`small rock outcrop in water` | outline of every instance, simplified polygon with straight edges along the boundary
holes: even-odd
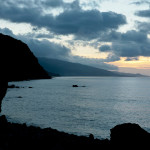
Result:
[[[78,85],[72,85],[72,87],[78,87]]]
[[[85,86],[84,86],[72,85],[72,87],[87,87]]]
[[[35,79],[49,79],[50,77],[46,71],[42,68],[38,62],[37,58],[35,57],[26,44],[19,40],[17,40],[11,37],[6,35],[0,34],[0,72],[2,72],[6,75],[3,76],[9,81],[17,81]]]
[[[22,96],[18,96],[17,98],[24,98]]]
[[[7,89],[8,88],[21,88],[19,86],[15,86],[13,83],[12,85],[8,85]]]

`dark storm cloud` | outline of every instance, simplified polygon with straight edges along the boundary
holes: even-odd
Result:
[[[142,32],[147,34],[150,33],[150,22],[137,22],[137,28]]]
[[[113,43],[112,44],[111,46],[107,45],[104,45],[99,48],[100,51],[103,52],[109,52],[116,56],[116,58],[119,57],[128,57],[128,61],[134,59],[129,59],[131,56],[131,58],[135,57],[144,56],[150,56],[150,41],[147,37],[147,33],[139,31],[132,30],[130,31],[125,32],[127,33],[114,32],[116,31],[111,32],[105,36],[105,38],[110,40],[108,41]],[[106,42],[108,42],[107,39]],[[100,39],[101,41],[101,38]],[[113,59],[112,60],[113,62]]]
[[[143,0],[139,1],[133,2],[130,4],[141,5],[146,4],[150,4],[150,2],[146,0]]]
[[[41,41],[33,39],[30,39],[30,41],[27,41],[27,43],[30,48],[37,57],[44,57],[55,58],[64,60],[68,58],[70,53],[70,49],[69,49],[64,46],[54,43],[50,42],[47,40],[43,40]]]
[[[121,36],[121,40],[127,41],[138,42],[136,43],[140,42],[144,42],[148,40],[147,38],[147,34],[144,33],[139,31],[131,30],[129,31],[125,32],[127,33],[122,33]]]
[[[109,54],[105,60],[104,58],[104,62],[110,62],[119,61],[120,60],[120,56],[118,56],[114,54]]]
[[[40,33],[34,36],[37,38],[43,38],[48,39],[46,38],[50,39],[54,38],[54,35],[50,34],[44,34]]]
[[[150,56],[150,41],[147,36],[147,33],[140,31],[130,30],[132,31],[127,31],[126,33],[122,33],[121,36],[121,37],[117,43],[117,41],[112,43],[112,48],[115,52],[117,54],[122,57],[131,57],[146,56]]]
[[[65,4],[64,3],[62,0],[45,0],[47,1],[43,1],[40,3],[48,7],[60,7]]]
[[[98,41],[103,42],[111,42],[121,39],[122,33],[120,32],[118,32],[114,30],[111,30],[113,31],[102,33],[100,35]]]
[[[111,51],[111,47],[108,45],[103,45],[98,49],[102,52],[107,52]]]
[[[139,60],[138,57],[127,57],[125,61],[135,61]]]
[[[90,38],[88,39],[96,38],[98,35],[98,33],[113,29],[117,29],[119,26],[120,25],[125,23],[125,19],[124,16],[117,14],[112,12],[102,13],[96,10],[84,11],[80,10],[80,11],[73,10],[71,11],[67,11],[61,14],[57,17],[55,19],[55,25],[53,25],[49,28],[51,28],[53,32],[64,35],[73,34],[79,37]]]
[[[145,17],[150,18],[150,9],[146,10],[144,10],[138,11],[134,14],[140,17]]]
[[[41,1],[36,1],[35,3],[39,5],[43,5],[45,7],[56,8],[60,7],[64,9],[75,9],[80,7],[79,4],[79,0],[76,0],[70,3],[69,2],[65,2],[62,0],[45,0]]]
[[[100,32],[104,32],[109,30],[116,29],[121,25],[126,24],[126,19],[124,15],[119,14],[112,12],[101,12],[97,10],[82,10],[80,6],[78,1],[75,1],[69,5],[71,9],[65,9],[64,12],[60,13],[59,15],[54,17],[52,14],[44,14],[42,8],[37,5],[36,6],[32,4],[28,7],[24,4],[22,8],[19,4],[17,5],[13,3],[6,3],[2,1],[0,7],[0,18],[12,21],[13,22],[22,23],[22,22],[26,23],[30,23],[32,25],[39,27],[44,27],[53,32],[57,34],[67,35],[72,34],[78,37],[89,38],[89,39],[96,38]]]
[[[112,49],[115,54],[121,57],[135,57],[141,55],[141,52],[140,45],[136,44],[138,43],[132,42],[118,42],[120,43],[114,42],[112,45]]]
[[[41,12],[40,8],[33,7],[32,5],[29,5],[29,7],[20,7],[16,4],[12,3],[9,3],[1,2],[0,9],[0,18],[12,21],[12,22],[23,23],[30,23],[32,22],[33,24],[37,24],[38,20],[39,22],[40,16],[38,18],[38,16]],[[8,2],[7,0],[6,2]]]
[[[122,41],[129,41],[138,42],[142,42],[147,41],[147,34],[143,32],[140,31],[130,30],[124,33],[114,31],[108,32],[104,34],[101,34],[100,39],[99,37],[99,41],[106,42],[108,42],[119,41],[117,40]]]
[[[121,57],[131,57],[146,56],[150,56],[150,42],[145,42],[141,43],[124,41],[122,42],[116,42],[112,43],[112,49],[115,54]]]

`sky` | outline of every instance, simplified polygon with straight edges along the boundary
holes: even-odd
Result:
[[[27,44],[35,56],[59,59],[88,65],[113,71],[118,71],[132,73],[139,73],[147,75],[150,75],[150,0],[14,0],[0,0],[0,33],[6,34],[21,40]]]

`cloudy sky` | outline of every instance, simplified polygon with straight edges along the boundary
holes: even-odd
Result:
[[[14,0],[0,0],[0,33],[10,35],[27,43],[30,48],[37,57],[44,57],[55,58],[89,65],[105,69],[125,72],[140,73],[150,75],[150,0]]]

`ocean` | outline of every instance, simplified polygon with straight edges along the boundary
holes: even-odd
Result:
[[[12,122],[23,123],[30,125],[38,126],[42,128],[50,127],[58,130],[77,135],[81,135],[88,136],[92,133],[95,138],[103,139],[110,138],[110,129],[119,124],[126,123],[136,123],[146,130],[150,132],[150,78],[146,77],[58,77],[48,80],[36,80],[16,82],[10,82],[9,85],[14,84],[21,88],[8,89],[7,93],[3,101],[2,106],[2,114],[6,115],[7,119]],[[71,87],[76,84],[80,87]]]

